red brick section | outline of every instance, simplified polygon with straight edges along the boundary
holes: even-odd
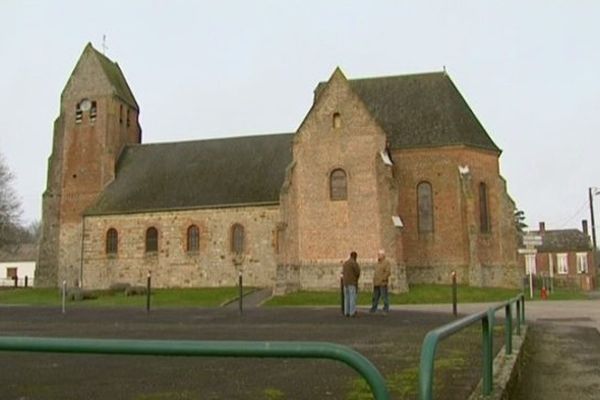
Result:
[[[507,194],[504,181],[499,174],[498,163],[498,155],[494,152],[460,146],[455,147],[433,148],[395,151],[393,155],[400,191],[398,208],[405,225],[402,237],[406,263],[409,271],[413,268],[436,266],[448,267],[448,276],[441,277],[445,282],[450,280],[450,269],[464,267],[478,263],[482,266],[516,264],[516,234],[512,220],[512,202]],[[434,232],[423,234],[418,232],[417,217],[417,185],[424,181],[431,183],[433,190],[434,216]],[[487,233],[482,233],[480,228],[479,207],[479,185],[483,181],[487,186],[491,230]],[[470,178],[464,181],[471,193],[467,194],[461,189],[461,178],[458,166],[469,166]],[[474,248],[469,247],[470,237],[474,242]],[[465,282],[468,278],[463,275],[460,279]]]

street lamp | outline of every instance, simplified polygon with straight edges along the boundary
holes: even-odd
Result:
[[[590,187],[588,192],[589,196],[589,202],[591,218],[591,225],[592,237],[593,249],[595,253],[597,249],[596,233],[595,228],[595,221],[593,205],[593,196],[596,195],[600,195],[600,188],[596,187]]]

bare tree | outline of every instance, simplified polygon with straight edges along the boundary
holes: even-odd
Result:
[[[21,204],[12,186],[14,177],[0,153],[0,248],[14,243],[20,239],[20,233],[21,229],[20,224],[21,208]]]

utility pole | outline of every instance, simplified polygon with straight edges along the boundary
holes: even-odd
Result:
[[[591,218],[591,224],[592,240],[594,253],[594,255],[597,250],[596,232],[595,229],[595,221],[593,203],[593,195],[600,193],[600,189],[599,191],[598,188],[594,188],[590,187],[589,190],[589,203]]]

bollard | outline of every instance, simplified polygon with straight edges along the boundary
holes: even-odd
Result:
[[[456,272],[452,270],[452,296],[453,314],[456,318],[457,314],[457,289]]]
[[[66,299],[66,280],[63,280],[62,285],[62,314],[65,314],[66,312],[66,305],[65,307]]]
[[[344,305],[345,301],[344,289],[343,278],[343,274],[340,274],[340,291],[341,307],[341,311],[342,315],[345,315],[345,309]]]
[[[18,278],[16,275],[13,277],[14,283],[14,288],[17,288],[18,286]]]
[[[24,281],[24,287],[27,288],[28,286],[28,277],[26,274]]]
[[[239,312],[241,316],[243,312],[243,282],[242,273],[240,270],[239,275],[238,283],[239,289]]]
[[[150,305],[151,285],[151,270],[148,270],[147,277],[147,287],[146,306],[146,310],[148,314],[150,311]]]

